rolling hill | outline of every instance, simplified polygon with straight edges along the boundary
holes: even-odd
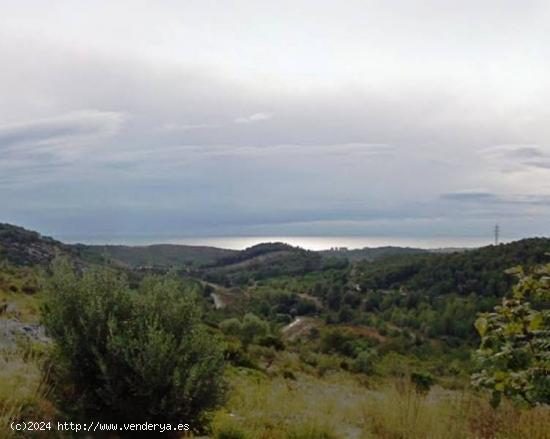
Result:
[[[550,262],[550,238],[530,238],[496,246],[492,245],[477,249],[446,254],[438,254],[434,253],[390,256],[371,261],[358,263],[356,269],[356,280],[363,290],[383,290],[399,288],[405,288],[412,291],[424,292],[431,296],[435,296],[454,293],[464,296],[471,294],[500,297],[509,291],[514,281],[513,277],[505,274],[507,269],[520,265],[526,267]]]
[[[253,246],[221,260],[216,263],[206,267],[202,271],[203,276],[209,281],[228,285],[242,285],[255,280],[260,280],[270,277],[285,275],[301,275],[314,271],[320,271],[331,268],[345,268],[349,262],[345,259],[339,258],[331,258],[324,256],[319,252],[305,250],[282,243],[266,243]]]
[[[172,267],[193,266],[200,266],[208,264],[212,264],[221,259],[229,257],[238,253],[237,251],[204,246],[173,245],[171,244],[159,244],[143,246],[109,245],[88,245],[78,244],[74,246],[85,259],[98,262],[103,260],[107,260],[113,263],[131,268],[154,267],[168,268]]]

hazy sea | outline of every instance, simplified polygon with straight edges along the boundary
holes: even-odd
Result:
[[[372,247],[393,246],[423,248],[428,249],[451,248],[474,248],[494,244],[490,237],[430,237],[424,238],[351,236],[252,236],[240,237],[236,236],[202,237],[155,236],[54,236],[63,241],[69,243],[126,245],[140,246],[154,244],[176,244],[214,247],[240,250],[260,243],[271,242],[282,242],[312,250],[323,250],[338,247],[345,247],[349,249],[360,249],[366,247]]]

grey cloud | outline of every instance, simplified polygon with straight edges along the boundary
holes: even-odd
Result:
[[[117,132],[124,118],[123,114],[115,112],[106,112],[91,110],[71,113],[52,118],[34,120],[22,123],[0,126],[0,148],[5,149],[12,149],[20,145],[39,144],[44,144],[52,142],[65,140],[70,138],[81,137],[109,136]]]
[[[544,169],[550,169],[550,153],[549,155],[541,157],[540,159],[534,159],[526,160],[523,164],[537,168]]]
[[[530,167],[544,169],[550,169],[550,148],[539,145],[500,145],[484,149],[480,152],[491,159],[499,161],[507,166],[525,167],[529,168]]]
[[[0,70],[0,92],[3,104],[0,110],[0,200],[5,218],[47,224],[50,230],[95,228],[99,224],[116,229],[205,233],[245,233],[274,230],[302,232],[311,227],[320,232],[393,233],[402,226],[411,233],[437,233],[469,227],[478,233],[500,215],[542,231],[550,189],[543,171],[550,167],[549,109],[544,105],[550,96],[544,58],[531,55],[545,49],[537,29],[547,30],[546,23],[534,23],[536,2],[520,6],[511,1],[480,7],[478,2],[451,8],[430,2],[399,2],[399,7],[373,7],[372,14],[351,14],[349,9],[364,12],[364,1],[346,5],[308,4],[324,13],[309,21],[301,15],[276,21],[262,9],[269,8],[278,17],[275,3],[249,4],[242,11],[255,23],[265,19],[275,24],[265,35],[278,61],[257,66],[256,51],[267,52],[260,39],[248,40],[231,35],[232,22],[204,34],[199,27],[177,25],[189,15],[172,13],[158,21],[137,11],[132,23],[138,31],[130,37],[77,32],[75,43],[63,39],[79,26],[63,26],[74,7],[59,8],[42,26],[56,25],[49,38],[33,39],[33,31],[25,35],[24,14],[18,29],[1,31],[0,60],[11,68]],[[107,19],[116,31],[130,24],[126,14],[108,16],[97,10],[79,24],[87,28]],[[204,14],[200,2],[185,6],[191,16]],[[211,15],[213,22],[225,19],[222,4]],[[204,53],[213,55],[212,65],[201,58]],[[169,41],[163,40],[164,29],[171,29]],[[153,17],[164,5],[150,7]],[[418,9],[430,19],[419,21]],[[479,25],[472,34],[471,19]],[[193,31],[209,39],[193,38]],[[541,219],[534,226],[531,217]]]
[[[0,171],[2,175],[0,183],[4,189],[20,185],[27,186],[34,186],[46,183],[52,179],[69,178],[75,183],[82,177],[82,170],[76,171],[76,175],[72,176],[67,172],[67,168],[74,165],[76,161],[83,158],[92,151],[99,151],[102,147],[105,140],[116,135],[126,117],[122,113],[91,110],[67,113],[57,117],[35,119],[22,123],[0,126],[0,153],[2,157],[0,161]],[[90,164],[96,155],[92,155],[88,160]]]
[[[538,194],[501,194],[486,192],[464,191],[462,192],[456,192],[444,193],[440,195],[440,200],[461,203],[467,203],[485,205],[509,205],[526,206],[530,205],[535,206],[540,206],[547,207],[550,211],[550,195]]]

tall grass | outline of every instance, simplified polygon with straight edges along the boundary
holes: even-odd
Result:
[[[268,378],[258,373],[239,372],[231,377],[233,390],[224,410],[218,412],[213,421],[215,436],[222,438],[226,430],[240,429],[245,437],[262,438],[330,439],[340,437],[338,433],[349,430],[359,434],[362,427],[353,423],[361,418],[361,411],[354,403],[354,396],[350,394],[350,388],[345,386],[343,378],[318,380],[301,374],[297,380],[287,379],[280,377]]]
[[[54,413],[53,406],[46,399],[46,388],[41,371],[41,365],[36,355],[22,351],[2,351],[0,355],[0,437],[9,438],[15,436],[9,425],[12,420],[35,420],[40,421],[52,419]]]
[[[515,407],[509,403],[504,403],[495,411],[484,398],[467,391],[451,391],[436,387],[426,395],[417,393],[413,385],[403,379],[389,382],[376,389],[368,389],[360,384],[350,375],[341,373],[328,375],[321,379],[297,373],[295,381],[279,377],[269,378],[257,373],[238,372],[232,376],[233,392],[224,409],[215,414],[213,425],[214,438],[302,439],[365,438],[400,439],[490,439],[550,439],[550,409],[546,407],[528,410]]]
[[[364,406],[364,417],[375,437],[391,439],[404,438],[410,439],[439,438],[453,439],[474,438],[515,438],[544,439],[550,437],[550,411],[548,407],[533,409],[521,409],[506,401],[496,410],[489,405],[487,399],[467,391],[449,391],[436,387],[426,396],[418,394],[410,383],[399,380],[381,390],[377,398],[367,400]]]

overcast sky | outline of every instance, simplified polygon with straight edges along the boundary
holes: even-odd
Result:
[[[189,1],[108,1],[0,0],[0,222],[14,222],[55,236],[128,235],[271,235],[488,236],[497,220],[506,236],[550,235],[550,1],[501,0]]]

